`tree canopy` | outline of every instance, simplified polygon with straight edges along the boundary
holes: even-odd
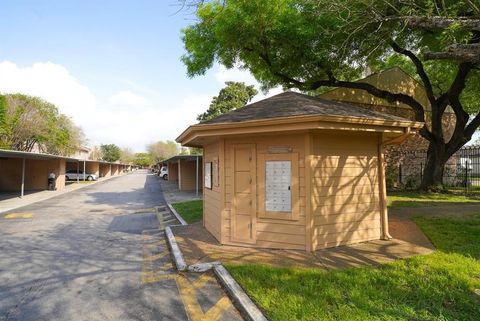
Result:
[[[241,82],[236,82],[228,81],[224,83],[226,86],[220,90],[218,96],[214,96],[207,111],[197,117],[197,120],[202,121],[209,120],[229,111],[245,106],[258,92],[253,85],[248,86]]]
[[[158,162],[171,157],[177,154],[178,147],[176,143],[173,141],[168,140],[166,141],[157,141],[159,142],[149,144],[147,147],[148,152],[152,155],[154,162]]]
[[[60,155],[69,155],[76,151],[85,141],[85,138],[82,130],[72,122],[70,118],[60,112],[56,106],[39,98],[20,94],[10,94],[6,95],[0,95],[0,147],[3,148],[24,151],[31,151],[36,147],[42,152]]]
[[[139,166],[146,167],[151,165],[155,162],[154,161],[151,154],[149,153],[144,153],[146,152],[142,153],[136,153],[135,156],[134,160],[134,164]]]
[[[110,162],[114,162],[118,161],[121,157],[121,150],[117,145],[113,144],[103,144],[100,146],[101,158],[104,161]]]
[[[479,1],[435,0],[332,0],[216,0],[199,2],[197,12],[198,21],[182,31],[186,52],[182,58],[189,76],[203,75],[216,61],[227,67],[239,66],[250,71],[266,90],[279,85],[288,88],[294,87],[307,92],[314,92],[326,87],[344,87],[364,90],[375,96],[393,102],[401,102],[411,107],[417,121],[426,122],[420,133],[430,143],[424,185],[437,184],[443,173],[443,165],[450,156],[469,141],[480,124],[480,7]],[[424,87],[430,104],[431,118],[426,117],[426,108],[413,97],[405,93],[380,89],[371,84],[356,81],[369,70],[381,71],[391,66],[400,66],[420,81]],[[453,137],[447,141],[444,136],[441,119],[448,105],[452,107],[457,119]]]

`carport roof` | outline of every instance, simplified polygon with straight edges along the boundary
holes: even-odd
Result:
[[[63,159],[67,161],[74,162],[85,161],[82,159],[80,159],[63,156],[49,154],[19,151],[11,150],[6,150],[0,149],[0,158],[22,158],[42,160],[57,159]],[[107,164],[118,165],[127,165],[120,163],[112,163],[103,161],[89,160],[84,160],[87,162],[95,162]]]
[[[174,156],[159,163],[171,162],[176,161],[180,159],[189,160],[196,160],[197,157],[202,158],[202,155],[178,155]]]

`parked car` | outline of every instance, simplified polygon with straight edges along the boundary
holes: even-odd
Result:
[[[77,170],[67,170],[65,175],[65,179],[68,181],[69,180],[77,180],[77,177],[79,180],[83,180],[84,178],[84,176],[87,181],[94,181],[98,179],[97,175],[89,173],[85,173],[85,176],[83,170],[79,170],[77,173]]]
[[[164,166],[160,169],[159,176],[161,177],[165,180],[169,179],[168,178],[168,168],[165,166]]]

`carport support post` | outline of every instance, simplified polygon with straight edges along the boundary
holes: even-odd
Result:
[[[79,183],[79,161],[77,161],[77,183]]]
[[[21,189],[21,193],[20,197],[23,198],[24,194],[25,178],[25,162],[26,162],[25,158],[22,158],[22,172]]]
[[[196,196],[198,196],[199,192],[199,158],[197,155],[196,160]]]

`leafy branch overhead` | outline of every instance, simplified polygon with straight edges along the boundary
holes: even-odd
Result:
[[[480,44],[480,11],[478,1],[435,0],[264,0],[197,1],[197,22],[183,30],[183,39],[186,51],[182,58],[190,76],[203,75],[216,61],[230,68],[238,64],[250,71],[266,90],[276,86],[295,87],[308,92],[314,92],[325,87],[341,87],[363,90],[379,98],[408,105],[414,113],[415,120],[425,122],[425,127],[419,132],[430,144],[425,178],[437,176],[426,185],[436,184],[441,178],[444,164],[451,155],[469,141],[480,124]],[[356,82],[368,71],[381,71],[393,65],[401,67],[424,85],[430,106],[424,106],[407,92],[386,89],[362,82]],[[442,117],[450,105],[457,118],[454,135],[446,140],[442,126]]]
[[[224,88],[220,90],[218,96],[213,97],[210,105],[207,111],[197,117],[197,120],[202,121],[208,120],[235,109],[240,108],[246,105],[258,92],[253,85],[247,86],[242,82],[226,82]]]

